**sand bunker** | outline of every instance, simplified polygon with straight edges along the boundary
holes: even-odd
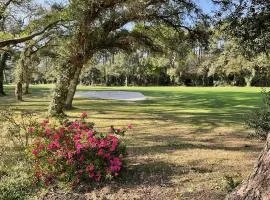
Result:
[[[138,92],[134,92],[118,91],[81,91],[76,93],[75,97],[84,97],[91,98],[106,99],[119,100],[130,101],[134,101],[145,100],[146,98],[142,93]]]

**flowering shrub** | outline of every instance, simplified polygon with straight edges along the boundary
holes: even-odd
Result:
[[[81,181],[87,181],[91,180],[97,182],[107,179],[112,179],[120,174],[124,166],[123,158],[127,155],[126,147],[119,139],[118,135],[123,135],[127,129],[115,129],[112,125],[108,133],[100,133],[94,129],[94,124],[86,121],[87,114],[83,113],[80,120],[72,121],[67,120],[59,126],[52,125],[48,120],[43,120],[38,126],[29,128],[28,131],[34,138],[33,144],[30,149],[31,153],[34,158],[34,165],[33,167],[35,175],[38,181],[46,184],[47,185],[56,180],[69,181],[74,183],[78,183]]]

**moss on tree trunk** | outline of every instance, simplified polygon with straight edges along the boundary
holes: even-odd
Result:
[[[78,68],[82,68],[84,61],[81,54],[77,54],[73,57],[69,60],[69,61],[62,65],[59,71],[59,74],[54,93],[51,103],[49,107],[49,115],[54,116],[58,116],[65,115],[64,110],[66,106],[66,103],[70,85],[75,76],[76,72]]]

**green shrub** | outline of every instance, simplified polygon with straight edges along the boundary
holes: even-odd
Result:
[[[0,123],[4,128],[7,138],[13,143],[14,147],[19,147],[24,148],[28,146],[30,141],[28,130],[28,127],[34,126],[38,123],[36,114],[35,114],[31,112],[24,111],[24,112],[17,113],[13,110],[9,108],[0,111]]]
[[[223,187],[222,187],[224,191],[228,192],[232,192],[242,181],[239,177],[234,178],[231,176],[226,175],[225,177],[224,175]]]
[[[34,194],[33,187],[33,180],[28,170],[28,165],[25,161],[21,161],[16,163],[17,162],[11,163],[6,163],[6,166],[2,166],[1,169],[2,175],[0,178],[0,199],[7,200],[21,200],[28,199]]]
[[[255,111],[251,113],[248,115],[248,119],[246,123],[249,128],[255,129],[254,135],[253,133],[252,136],[265,140],[266,140],[267,136],[270,131],[270,91],[263,90],[262,92],[263,96],[264,105]]]

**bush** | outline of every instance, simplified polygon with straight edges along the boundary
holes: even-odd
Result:
[[[255,133],[251,136],[254,136],[264,140],[266,140],[267,136],[270,131],[270,91],[263,90],[262,93],[263,95],[264,105],[260,108],[254,112],[251,113],[246,123],[248,127],[255,129]]]
[[[5,130],[7,138],[11,141],[12,141],[14,146],[24,148],[28,146],[29,144],[29,134],[27,130],[29,126],[36,126],[37,124],[37,118],[36,114],[29,112],[23,111],[19,113],[17,113],[13,110],[9,108],[0,111],[0,120],[1,124],[4,128],[3,127],[3,131]]]
[[[108,133],[100,133],[94,129],[94,124],[86,121],[87,114],[83,113],[80,120],[76,121],[71,121],[67,120],[58,125],[53,125],[47,120],[43,120],[39,125],[29,128],[29,132],[34,139],[33,144],[30,149],[31,155],[35,159],[33,169],[37,181],[48,185],[56,181],[60,181],[71,182],[76,184],[82,181],[86,181],[99,182],[103,180],[110,180],[119,175],[124,167],[124,162],[123,158],[127,155],[126,146],[119,140],[119,135],[124,135],[124,132],[128,129],[116,129],[112,126]]]
[[[7,200],[15,200],[13,199],[20,200],[29,199],[35,192],[34,188],[33,187],[33,181],[31,177],[27,172],[28,172],[24,162],[19,162],[21,163],[16,163],[16,166],[13,166],[13,169],[9,170],[4,176],[0,177],[0,199]]]
[[[223,184],[222,189],[227,192],[232,192],[242,181],[242,179],[238,177],[234,178],[231,176],[225,175],[227,176],[224,176]]]

